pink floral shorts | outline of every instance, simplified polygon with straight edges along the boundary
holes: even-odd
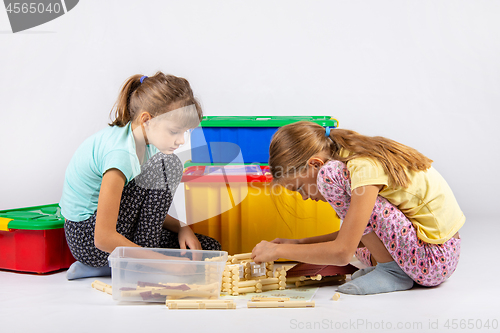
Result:
[[[437,286],[446,280],[455,270],[459,261],[461,240],[452,238],[442,244],[431,244],[420,240],[417,236],[415,227],[402,212],[385,198],[378,196],[376,203],[363,235],[373,232],[378,236],[393,258],[408,276],[414,280],[417,284],[425,286]],[[324,197],[332,206],[343,221],[350,205],[351,191],[350,174],[345,164],[338,161],[329,161],[323,166],[318,175],[317,181],[319,190]],[[359,248],[356,253],[356,257],[365,264],[371,266],[370,254],[367,248]]]

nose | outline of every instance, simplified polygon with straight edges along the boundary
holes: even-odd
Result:
[[[175,142],[176,145],[183,145],[185,142],[184,133],[182,133],[176,137]]]

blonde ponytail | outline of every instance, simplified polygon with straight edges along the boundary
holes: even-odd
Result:
[[[329,137],[325,136],[325,128],[312,122],[302,121],[281,127],[273,136],[270,146],[270,155],[269,164],[271,173],[275,182],[294,175],[290,172],[296,172],[306,167],[310,158],[322,152],[327,152],[331,159],[346,162],[357,157],[370,157],[379,161],[389,177],[390,186],[398,185],[406,188],[410,183],[406,170],[417,171],[424,171],[430,168],[433,161],[414,149],[390,139],[378,136],[370,137],[359,134],[354,131],[342,129],[331,129]],[[342,157],[339,152],[343,148],[352,154],[347,157]]]

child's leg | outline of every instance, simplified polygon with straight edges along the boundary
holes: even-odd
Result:
[[[129,188],[126,197],[130,199],[122,198],[124,211],[129,211],[128,215],[120,213],[120,219],[123,219],[124,226],[130,226],[135,225],[130,221],[134,216],[137,221],[133,230],[128,229],[127,232],[132,234],[131,239],[133,242],[144,247],[157,248],[179,248],[178,234],[162,228],[162,225],[173,199],[173,194],[180,182],[182,175],[182,164],[175,154],[167,155],[161,153],[154,155],[143,168],[140,175],[134,179],[136,185]],[[207,236],[196,234],[204,250],[220,250],[220,244],[214,239]],[[123,199],[133,201],[138,199],[140,196],[142,200],[140,209],[136,212],[127,207],[133,206],[133,202],[127,203]]]
[[[405,215],[384,198],[378,197],[370,222],[374,233],[363,237],[372,236],[378,243],[362,241],[368,246],[384,246],[390,256],[395,261],[386,261],[379,263],[373,271],[357,279],[339,287],[339,291],[354,294],[369,294],[410,289],[414,281],[425,286],[435,286],[447,279],[455,269],[458,262],[460,247],[460,241],[453,238],[444,244],[439,245],[426,243],[418,239],[415,228]]]
[[[125,236],[133,242],[144,247],[155,248],[159,248],[162,231],[163,222],[172,203],[173,198],[173,194],[179,185],[182,174],[183,167],[178,157],[173,154],[165,155],[167,154],[158,153],[148,160],[148,162],[142,166],[140,175],[135,178],[124,190],[120,206],[120,212],[118,222],[117,231]]]
[[[455,270],[458,263],[460,252],[460,240],[452,238],[443,244],[435,244],[425,243],[417,237],[416,229],[406,216],[386,199],[379,196],[376,203],[370,222],[374,232],[383,244],[393,259],[409,277],[419,284],[425,286],[435,286],[440,284],[446,280]]]
[[[121,199],[118,219],[116,228],[118,233],[137,244],[144,247],[159,247],[163,221],[172,201],[172,194],[171,189],[175,190],[179,184],[182,173],[182,164],[176,155],[167,155],[159,153],[152,157],[141,169],[141,174],[128,183],[124,188]],[[109,254],[96,248],[94,244],[94,236],[96,217],[96,213],[87,220],[79,222],[66,221],[65,226],[66,237],[73,256],[78,260],[68,271],[68,279],[93,276],[97,276],[101,270],[91,268],[100,268],[104,267],[109,271],[107,259]]]
[[[71,265],[66,274],[68,280],[71,280],[81,278],[101,276],[108,276],[112,273],[110,267],[108,267],[107,258],[109,254],[100,250],[95,247],[94,242],[95,219],[96,213],[86,221],[74,222],[66,220],[64,227],[67,242],[72,254],[77,261]]]
[[[122,194],[116,231],[139,246],[153,248],[166,247],[166,241],[161,239],[172,234],[162,228],[163,223],[172,202],[173,196],[182,176],[182,165],[177,156],[173,154],[169,155],[158,153],[142,166],[140,175],[136,177],[125,186]],[[109,254],[96,248],[94,244],[94,237],[96,212],[92,217],[82,222],[74,222],[68,221],[65,225],[66,237],[73,256],[81,263],[75,265],[75,274],[71,278],[98,276],[98,270],[91,270],[91,268],[100,268],[104,267],[109,270],[107,259]],[[220,244],[209,237],[199,235],[200,243],[208,249],[220,249]],[[174,238],[177,240],[177,233]],[[83,275],[78,273],[83,271]]]
[[[429,286],[437,285],[443,282],[455,269],[458,262],[461,241],[453,238],[441,245],[429,244],[423,242],[417,238],[415,229],[405,215],[385,199],[379,196],[376,203],[374,210],[364,234],[365,235],[373,230],[402,271],[419,284]],[[350,187],[349,172],[342,162],[334,162],[323,168],[318,177],[319,188],[326,199],[330,202],[341,218],[344,218],[350,203]],[[353,282],[361,283],[360,279],[368,279],[376,271],[371,272]],[[365,256],[360,258],[367,260],[367,251],[359,251]],[[396,267],[391,267],[390,271],[397,271]],[[386,267],[382,265],[380,268]]]
[[[117,230],[138,245],[151,248],[179,248],[178,234],[162,228],[163,222],[172,203],[173,195],[181,180],[183,167],[178,157],[173,154],[168,155],[159,153],[154,156],[142,167],[141,174],[134,179],[132,185],[125,188],[120,208],[120,213]],[[220,244],[215,240],[209,237],[196,234],[204,250],[220,250]]]

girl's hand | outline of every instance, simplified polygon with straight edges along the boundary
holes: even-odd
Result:
[[[198,239],[192,230],[189,226],[184,226],[186,227],[181,227],[178,233],[178,237],[180,248],[181,249],[201,250],[202,250],[201,244],[200,243]]]
[[[300,244],[300,243],[299,239],[289,239],[281,238],[277,238],[273,240],[272,239],[271,243],[280,244]]]
[[[252,255],[251,258],[258,264],[263,262],[267,262],[274,261],[281,257],[277,254],[277,250],[280,245],[275,243],[266,241],[262,241],[256,245],[252,251]]]

